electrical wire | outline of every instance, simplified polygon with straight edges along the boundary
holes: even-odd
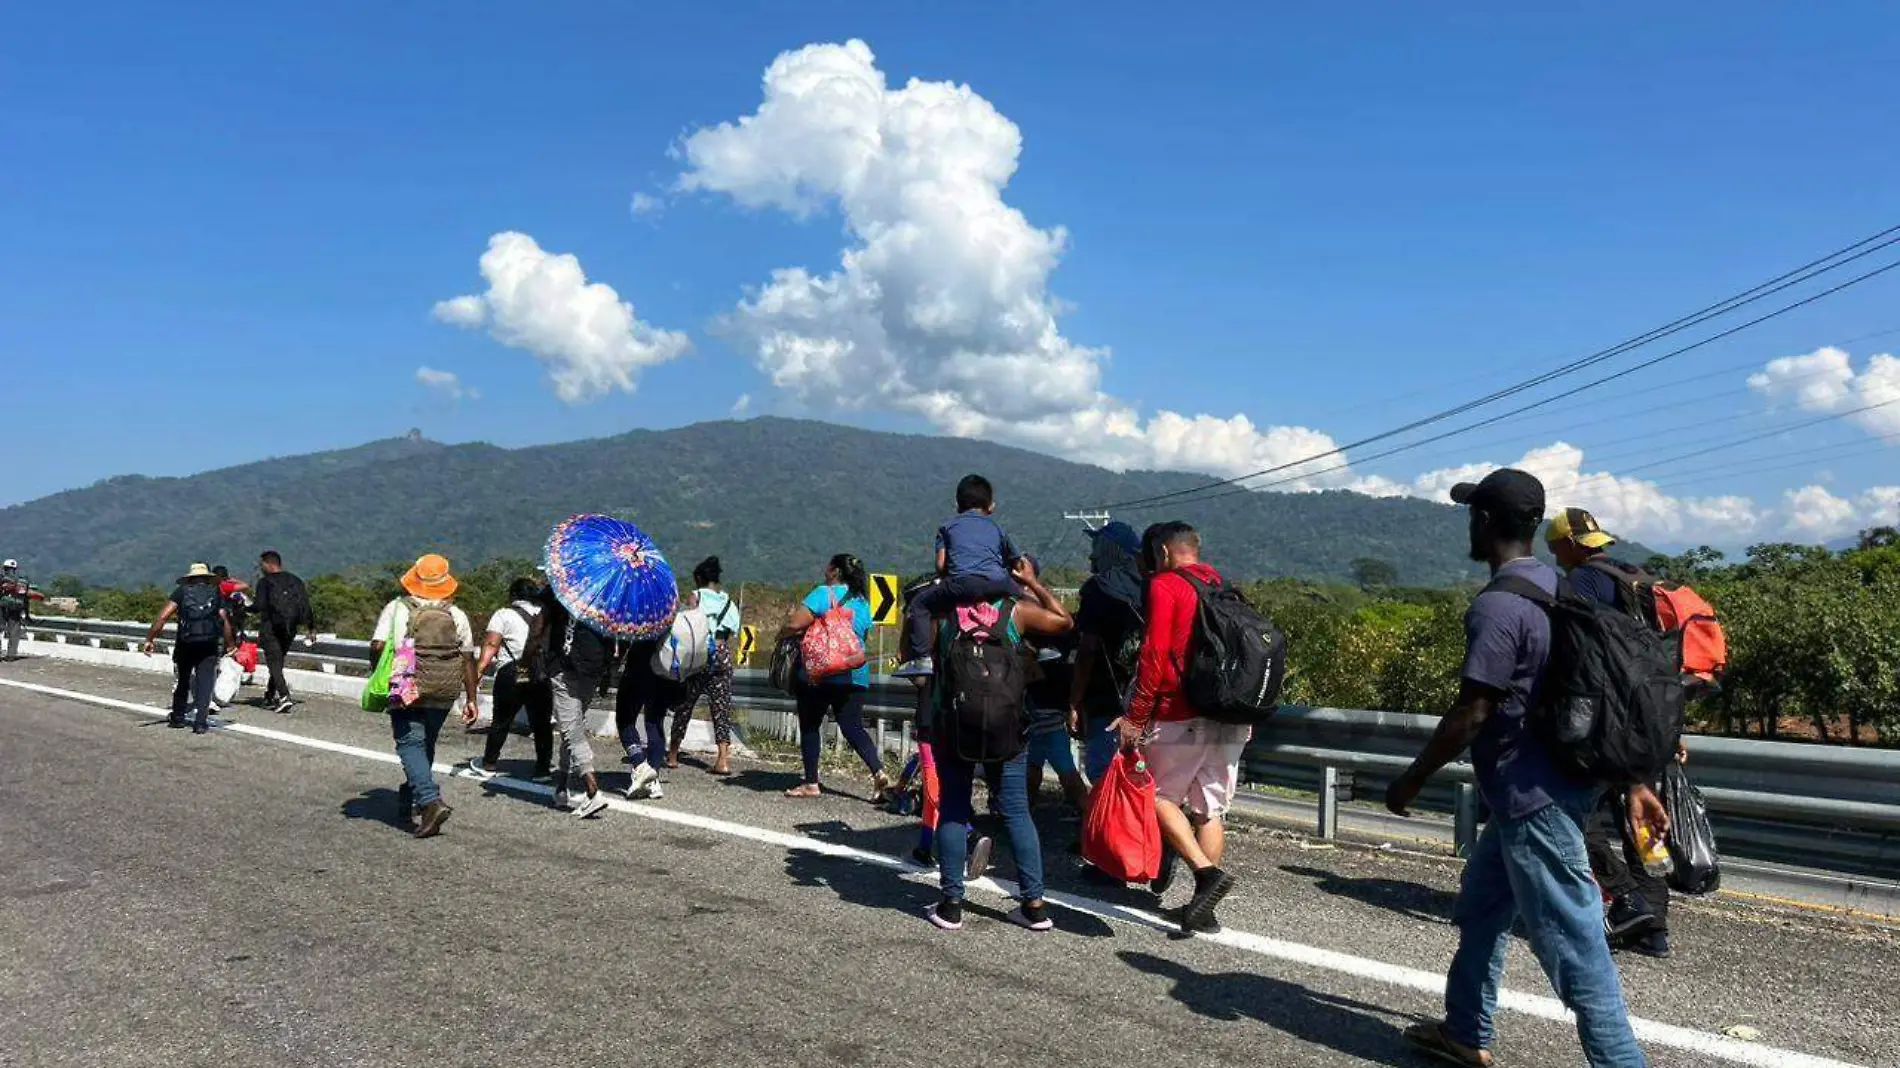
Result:
[[[1198,487],[1093,507],[1096,510],[1126,509],[1194,495],[1297,467],[1404,434],[1523,392],[1619,356],[1634,349],[1691,328],[1851,263],[1900,241],[1900,226],[1891,227],[1681,318],[1574,361],[1480,397],[1389,430],[1297,460],[1247,474],[1213,481]],[[1679,355],[1841,290],[1845,284],[1719,335],[1670,355]],[[1849,285],[1900,265],[1896,264],[1856,279]],[[1655,360],[1638,368],[1653,366]]]

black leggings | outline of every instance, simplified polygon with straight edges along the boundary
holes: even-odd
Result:
[[[545,682],[537,683],[519,676],[518,665],[511,663],[496,673],[493,689],[493,717],[484,748],[483,764],[491,767],[498,761],[518,712],[525,707],[528,714],[535,755],[534,773],[538,775],[549,773],[553,751],[552,693]]]
[[[822,741],[822,725],[828,713],[834,718],[845,737],[872,773],[882,772],[881,757],[863,722],[862,713],[867,691],[848,685],[802,683],[797,694],[797,710],[801,731],[801,750],[804,767],[804,783],[815,786],[819,781],[819,764]]]

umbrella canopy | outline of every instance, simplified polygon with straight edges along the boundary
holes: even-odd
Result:
[[[637,640],[661,637],[668,633],[678,605],[678,584],[668,561],[649,536],[630,523],[607,515],[574,515],[554,528],[546,545],[546,575],[557,598],[578,621],[607,636]]]

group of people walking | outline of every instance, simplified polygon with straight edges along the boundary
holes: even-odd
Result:
[[[1032,768],[1052,767],[1076,802],[1089,803],[1069,742],[1080,742],[1087,781],[1099,781],[1119,754],[1140,752],[1154,781],[1155,819],[1167,851],[1151,889],[1160,899],[1185,867],[1192,889],[1171,916],[1185,934],[1220,931],[1217,909],[1239,883],[1223,865],[1224,829],[1252,728],[1206,714],[1183,680],[1211,592],[1226,588],[1190,524],[1166,521],[1141,532],[1115,521],[1091,532],[1090,571],[1073,614],[996,523],[993,487],[976,475],[957,486],[957,512],[939,528],[936,574],[911,586],[899,674],[918,688],[918,768],[927,798],[917,860],[937,865],[940,891],[926,918],[943,931],[962,928],[967,882],[988,867],[992,840],[976,831],[975,783],[984,780],[1015,865],[1018,904],[1008,919],[1032,931],[1050,930],[1041,841],[1030,811]],[[1461,937],[1448,974],[1445,1019],[1408,1028],[1407,1039],[1443,1061],[1482,1068],[1492,1064],[1493,1020],[1509,934],[1518,918],[1560,998],[1576,1014],[1579,1037],[1592,1066],[1642,1066],[1606,938],[1604,889],[1616,899],[1611,933],[1658,956],[1668,953],[1665,890],[1635,882],[1626,863],[1599,882],[1590,861],[1634,860],[1620,831],[1665,835],[1668,817],[1649,782],[1618,783],[1611,792],[1568,773],[1528,724],[1553,650],[1548,602],[1560,592],[1558,573],[1531,553],[1545,510],[1543,485],[1524,471],[1503,470],[1451,493],[1470,513],[1471,553],[1494,577],[1468,610],[1459,698],[1417,760],[1388,790],[1387,807],[1405,815],[1431,776],[1468,749],[1490,818],[1467,863],[1453,919]],[[454,598],[458,585],[447,560],[432,553],[417,560],[377,622],[371,654],[396,641],[413,645],[418,676],[438,650],[450,660],[446,700],[390,707],[392,738],[404,770],[400,816],[418,838],[438,834],[451,811],[431,773],[441,729],[457,703],[467,724],[477,722],[479,679],[495,672],[492,727],[467,772],[492,777],[517,714],[526,711],[534,751],[533,780],[553,785],[554,805],[586,820],[608,807],[586,723],[590,705],[617,674],[614,720],[628,766],[627,798],[661,799],[661,770],[676,766],[686,726],[700,698],[710,699],[718,775],[730,774],[733,644],[741,625],[716,557],[700,563],[680,609],[704,617],[714,645],[704,669],[671,678],[652,642],[618,643],[576,619],[541,582],[519,579],[479,643]],[[779,639],[793,642],[816,626],[857,639],[859,658],[841,670],[799,671],[793,684],[801,733],[802,776],[787,799],[818,798],[822,726],[829,717],[867,769],[879,800],[896,786],[862,718],[871,675],[861,649],[872,624],[864,562],[845,552],[829,559],[821,582],[790,611]],[[236,633],[210,570],[194,564],[151,631],[179,619],[174,726],[194,700],[202,732],[206,664]],[[1551,524],[1546,539],[1583,596],[1617,602],[1618,586],[1589,578],[1609,538],[1586,512],[1568,509]],[[969,716],[987,684],[1008,686],[1018,670],[1041,685],[1015,689],[1013,722],[997,732]],[[280,561],[267,553],[271,638],[281,648],[299,622]],[[976,683],[968,673],[988,648],[1002,651]],[[1085,867],[1083,879],[1115,881]]]

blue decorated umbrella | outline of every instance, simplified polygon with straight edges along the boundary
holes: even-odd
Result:
[[[667,634],[677,609],[678,589],[675,576],[663,553],[647,535],[630,523],[605,515],[574,515],[554,528],[546,546],[546,575],[557,598],[575,618],[603,635],[628,639],[653,639]]]

